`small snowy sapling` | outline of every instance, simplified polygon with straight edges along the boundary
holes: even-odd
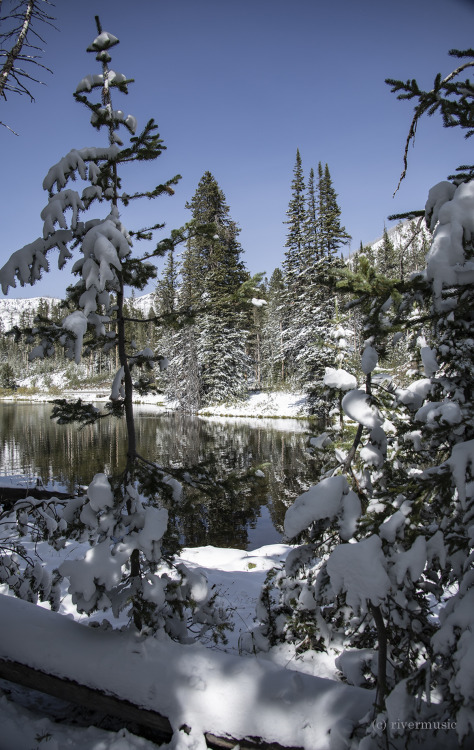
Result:
[[[147,377],[137,377],[140,389],[152,387],[153,368],[165,364],[166,358],[147,347],[138,353],[126,337],[125,288],[142,289],[157,273],[150,259],[161,256],[183,240],[186,230],[174,231],[169,239],[158,242],[153,250],[133,256],[133,240],[152,240],[154,230],[163,227],[159,224],[144,230],[129,232],[121,222],[119,208],[143,197],[152,198],[165,194],[172,195],[178,176],[147,191],[127,194],[122,187],[122,172],[128,164],[154,161],[165,149],[152,119],[137,136],[136,117],[113,107],[112,92],[127,93],[131,79],[110,67],[111,51],[120,41],[102,28],[96,16],[98,34],[87,50],[95,55],[102,72],[82,78],[73,96],[90,111],[91,125],[107,134],[108,145],[73,149],[49,169],[43,184],[49,200],[42,212],[43,236],[13,254],[0,271],[0,282],[5,293],[17,284],[34,284],[49,267],[48,254],[54,247],[59,250],[59,268],[63,267],[78,249],[80,255],[71,269],[80,279],[68,291],[69,312],[60,323],[43,322],[29,333],[39,338],[33,357],[51,356],[57,346],[63,347],[67,356],[79,364],[83,351],[117,351],[118,368],[111,387],[109,410],[101,412],[89,403],[57,401],[52,415],[60,422],[75,421],[84,424],[112,415],[125,417],[127,429],[127,456],[125,470],[118,476],[95,475],[84,497],[48,511],[51,522],[44,531],[58,546],[67,538],[88,539],[91,546],[84,560],[67,561],[59,568],[59,575],[68,577],[71,596],[81,612],[89,613],[97,609],[110,610],[117,616],[125,609],[138,630],[164,628],[175,637],[186,637],[186,620],[214,625],[216,619],[204,577],[172,562],[178,547],[176,538],[168,528],[168,515],[162,500],[174,496],[176,481],[171,482],[168,472],[138,454],[132,400],[134,372],[144,371]],[[44,509],[25,503],[18,511],[24,521],[28,511],[38,519]],[[108,206],[104,218],[88,218],[91,205]],[[123,132],[129,136],[129,145],[122,144]],[[79,181],[86,183],[81,192],[76,189]],[[100,101],[93,101],[97,91]]]

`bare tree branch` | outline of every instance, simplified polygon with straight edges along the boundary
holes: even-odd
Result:
[[[25,50],[43,51],[40,47],[30,43],[29,39],[33,36],[44,43],[44,41],[33,26],[35,22],[45,23],[54,27],[52,23],[53,18],[44,11],[40,4],[44,3],[51,5],[47,0],[22,0],[5,16],[0,18],[0,22],[4,25],[7,20],[20,21],[8,30],[0,32],[0,58],[4,59],[0,72],[0,98],[6,99],[7,92],[27,95],[34,102],[34,97],[27,83],[20,79],[42,84],[43,82],[31,75],[25,70],[18,66],[18,62],[33,64],[52,73],[50,69],[38,62],[38,55],[25,53]],[[16,135],[19,135],[4,123],[0,121],[0,125],[4,126]],[[2,8],[2,1],[0,0],[0,13]],[[8,49],[10,42],[13,42],[12,46]]]

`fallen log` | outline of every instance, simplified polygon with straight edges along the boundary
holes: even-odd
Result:
[[[49,674],[18,662],[0,658],[0,678],[78,705],[87,709],[118,718],[125,723],[131,722],[152,732],[154,740],[160,743],[170,742],[173,734],[173,729],[168,719],[156,712],[142,708],[128,701],[64,678]],[[285,748],[277,743],[269,744],[258,738],[247,740],[239,740],[231,738],[218,737],[210,733],[205,733],[206,743],[211,750],[231,750],[237,746],[242,750],[304,750],[300,748]],[[184,732],[189,728],[183,727]]]

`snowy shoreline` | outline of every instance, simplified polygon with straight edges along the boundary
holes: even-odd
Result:
[[[205,407],[196,412],[196,416],[205,417],[224,417],[241,418],[300,419],[304,420],[309,418],[307,396],[303,393],[293,393],[289,391],[274,391],[270,392],[252,391],[246,399],[233,403],[225,403],[213,406]],[[0,396],[0,401],[17,402],[47,403],[59,398],[74,400],[81,399],[86,402],[108,403],[109,399],[109,393],[106,387],[100,387],[94,388],[65,389],[58,393],[53,393],[46,391],[16,394],[15,392]],[[158,396],[141,396],[137,394],[134,400],[134,405],[151,407],[159,413],[168,413],[177,411],[176,403],[165,400],[160,401]]]

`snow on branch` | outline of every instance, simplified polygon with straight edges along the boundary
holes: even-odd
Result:
[[[343,544],[336,547],[329,557],[327,564],[327,570],[335,593],[345,591],[347,604],[356,612],[360,611],[365,612],[369,602],[375,606],[379,606],[387,596],[392,587],[391,582],[386,570],[386,561],[382,549],[381,538],[375,534],[355,544]]]
[[[426,211],[429,218],[432,214],[438,221],[434,234],[432,245],[427,256],[426,278],[432,283],[437,309],[449,309],[451,302],[442,299],[442,290],[455,285],[471,285],[474,281],[474,261],[466,256],[465,243],[473,242],[474,234],[474,180],[449,189],[445,187],[451,183],[440,183],[430,190]]]
[[[105,148],[87,147],[79,150],[73,149],[58,162],[50,168],[43,182],[43,188],[51,193],[55,183],[58,191],[66,185],[67,181],[72,174],[77,171],[83,180],[87,180],[87,173],[86,162],[109,161],[113,161],[117,159],[120,150],[116,144]],[[96,179],[91,179],[91,182],[95,183]],[[89,178],[91,178],[91,173],[89,168]],[[97,174],[93,169],[93,175]]]
[[[46,239],[50,234],[54,233],[54,227],[56,223],[63,229],[68,228],[64,213],[67,208],[71,208],[73,212],[71,224],[71,229],[76,230],[79,210],[84,210],[84,205],[78,193],[73,190],[63,190],[51,196],[48,203],[41,212],[41,217],[44,221],[43,236]]]
[[[293,504],[286,512],[284,523],[284,530],[287,537],[292,538],[306,529],[315,521],[326,519],[339,519],[339,532],[342,539],[349,540],[355,532],[357,521],[361,514],[361,506],[360,501],[356,494],[351,490],[345,477],[341,476],[334,476],[324,479],[297,498]]]
[[[48,271],[49,264],[45,256],[48,251],[53,248],[59,248],[60,252],[58,264],[61,269],[67,258],[72,257],[66,243],[73,239],[72,231],[63,229],[56,232],[46,239],[38,238],[33,242],[26,245],[13,253],[7,262],[0,270],[0,282],[3,294],[7,294],[9,288],[16,288],[16,279],[22,287],[28,284],[32,285],[40,279],[42,270]]]

